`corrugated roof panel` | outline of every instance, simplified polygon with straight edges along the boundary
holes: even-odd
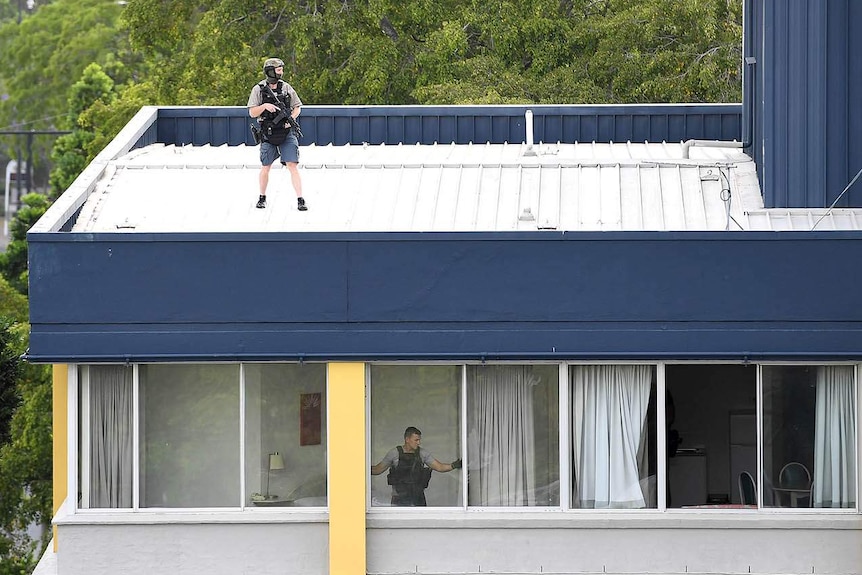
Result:
[[[683,196],[679,165],[671,165],[667,166],[660,166],[659,170],[665,228],[667,230],[677,230],[686,229],[686,219],[684,211],[685,207]]]
[[[576,229],[593,231],[601,229],[601,180],[599,170],[592,166],[581,166],[579,171],[578,186],[578,195],[574,198],[566,198],[566,200],[578,204],[579,221]]]
[[[640,195],[639,202],[641,229],[655,231],[666,229],[661,182],[661,171],[655,168],[642,168],[638,165],[637,169]]]
[[[558,224],[557,229],[562,230],[577,229],[580,218],[580,212],[577,200],[579,196],[580,182],[580,167],[576,165],[570,166],[562,167],[560,171],[560,190]]]
[[[643,211],[641,203],[641,196],[639,167],[635,166],[626,166],[619,169],[620,183],[620,203],[621,225],[622,229],[643,229]]]
[[[517,211],[519,224],[517,229],[536,229],[539,209],[540,188],[542,184],[541,178],[543,170],[538,166],[530,165],[520,167],[520,186],[518,192],[518,206]]]
[[[711,182],[705,182],[701,180],[701,173],[699,167],[683,167],[679,167],[680,189],[683,205],[682,207],[685,220],[685,229],[708,229],[707,225],[706,212],[704,205],[705,193],[704,185]]]
[[[455,221],[460,184],[460,177],[462,170],[462,166],[446,166],[439,169],[439,180],[436,201],[433,207],[433,222],[432,227],[433,231],[442,231],[453,230]]]
[[[400,175],[397,182],[398,187],[395,191],[395,201],[388,227],[380,229],[397,229],[399,222],[403,225],[403,230],[411,230],[416,206],[416,198],[419,192],[422,170],[418,169],[406,170],[400,169]]]
[[[810,229],[825,210],[764,211],[754,164],[739,148],[690,148],[691,158],[683,159],[681,144],[614,143],[536,144],[530,151],[524,144],[302,146],[300,170],[310,211],[298,213],[288,170],[277,164],[271,171],[267,210],[256,210],[259,167],[258,148],[242,146],[168,146],[157,144],[132,151],[109,164],[81,210],[72,231],[166,232],[171,231],[383,231],[641,230]],[[818,224],[818,229],[860,229],[862,214],[858,209],[834,210]]]
[[[497,229],[504,231],[514,231],[520,228],[520,215],[518,208],[520,203],[521,167],[509,164],[502,167],[500,174],[501,180],[499,190],[500,195],[497,207]]]
[[[562,177],[563,169],[561,165],[556,167],[542,170],[542,180],[539,192],[538,208],[536,212],[537,227],[540,229],[555,230],[559,228],[560,222],[560,214],[562,187]]]
[[[601,230],[606,231],[622,230],[621,202],[620,181],[620,170],[619,165],[605,167],[600,168],[601,186],[600,194],[601,212],[600,218],[601,224]]]

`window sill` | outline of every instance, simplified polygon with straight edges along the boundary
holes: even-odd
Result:
[[[261,524],[284,523],[329,523],[329,511],[319,509],[301,510],[291,509],[287,511],[282,508],[260,510],[256,509],[213,511],[199,511],[179,510],[175,511],[127,510],[106,511],[98,510],[82,510],[73,514],[59,515],[51,522],[55,525],[115,525],[120,524],[131,525],[180,524]]]
[[[650,511],[636,512],[619,512],[589,511],[564,512],[559,510],[531,511],[464,510],[460,509],[440,510],[406,510],[375,510],[367,514],[367,525],[368,529],[411,528],[434,529],[472,528],[481,529],[667,529],[805,529],[828,530],[862,530],[862,515],[853,510],[828,513],[799,513],[756,511],[711,511],[705,512],[672,510],[665,512]]]

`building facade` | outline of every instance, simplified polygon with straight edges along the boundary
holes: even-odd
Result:
[[[242,108],[146,108],[136,117],[30,231],[31,361],[55,364],[55,536],[52,554],[60,575],[112,573],[330,573],[339,575],[425,573],[858,573],[862,564],[862,520],[859,513],[859,379],[862,368],[862,307],[859,302],[862,201],[850,182],[860,162],[858,113],[850,106],[861,75],[852,74],[857,8],[848,0],[833,0],[813,6],[764,0],[746,3],[745,105],[386,107],[304,107],[302,167],[310,210],[299,214],[276,192],[267,211],[255,210],[257,161]],[[386,473],[370,473],[403,438],[407,427],[422,429],[422,448],[442,465],[424,489],[426,507],[394,506]]]

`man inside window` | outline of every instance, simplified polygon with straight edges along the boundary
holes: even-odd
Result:
[[[432,470],[439,472],[447,472],[461,468],[461,459],[448,463],[440,463],[429,451],[420,449],[421,431],[415,427],[411,426],[404,431],[404,445],[391,449],[382,460],[371,468],[372,475],[378,475],[389,469],[387,480],[388,484],[392,486],[392,494],[391,505],[396,506],[427,506],[424,490],[428,484]]]

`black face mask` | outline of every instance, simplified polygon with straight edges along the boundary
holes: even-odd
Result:
[[[283,74],[276,74],[276,68],[272,66],[267,66],[264,71],[267,80],[270,84],[274,84],[278,82],[282,78]]]

